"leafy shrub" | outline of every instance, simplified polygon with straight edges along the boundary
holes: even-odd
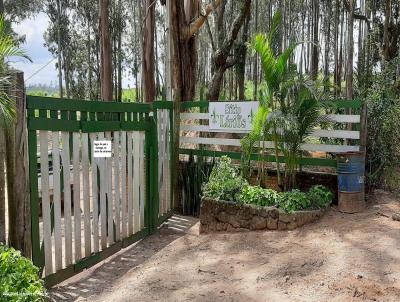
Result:
[[[240,175],[237,168],[233,166],[230,158],[224,156],[219,159],[217,163],[213,168],[208,181],[203,188],[203,196],[211,198],[217,200],[234,201],[238,201],[243,188],[248,183]]]
[[[276,191],[269,189],[264,189],[258,186],[245,186],[243,189],[242,193],[240,196],[240,201],[245,204],[255,204],[261,206],[271,206],[276,205],[277,201],[278,194]]]
[[[326,207],[331,204],[332,201],[334,196],[332,192],[327,188],[324,186],[320,185],[316,185],[311,188],[310,189],[307,194],[309,199],[311,202],[311,207],[315,209],[325,208]]]
[[[291,213],[296,211],[309,209],[311,205],[311,202],[306,193],[300,191],[296,189],[292,190],[293,191],[279,193],[277,201],[277,206],[284,211],[288,213]]]
[[[0,301],[19,302],[32,302],[45,301],[45,291],[42,280],[39,277],[39,269],[35,266],[32,263],[29,259],[23,257],[20,252],[0,244]]]

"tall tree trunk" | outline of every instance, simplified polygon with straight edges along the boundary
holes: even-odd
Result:
[[[143,68],[142,75],[143,73],[145,101],[147,103],[152,103],[155,99],[156,94],[155,85],[155,69],[154,46],[155,20],[155,2],[152,0],[146,0],[145,5],[146,10],[145,19],[145,24],[143,40]]]
[[[112,70],[112,55],[111,42],[109,28],[109,0],[100,0],[100,19],[101,57],[101,99],[108,101],[112,101],[113,99]]]
[[[339,42],[338,44],[339,32],[339,25],[340,11],[340,7],[339,0],[336,0],[335,9],[334,33],[334,87],[334,92],[335,96],[338,96],[338,48]]]
[[[251,7],[251,0],[244,0],[240,2],[240,7],[239,14],[235,18],[233,23],[225,39],[223,37],[223,33],[219,32],[219,45],[221,45],[217,51],[213,55],[213,75],[209,86],[209,90],[207,96],[207,100],[218,100],[219,98],[221,88],[223,81],[223,76],[225,71],[229,68],[233,67],[237,63],[237,58],[229,56],[232,49],[233,45],[237,38],[239,32],[242,26]]]
[[[88,88],[87,96],[88,100],[91,100],[92,98],[92,69],[93,71],[92,65],[91,54],[92,50],[91,45],[91,29],[90,14],[88,11],[86,16],[87,18],[87,50],[88,70]]]
[[[384,39],[383,48],[383,52],[384,60],[386,61],[390,60],[390,36],[389,29],[391,17],[391,0],[386,0],[385,3],[385,13],[384,30],[384,34],[383,41]]]
[[[249,25],[251,16],[250,10],[246,18],[245,23],[243,27],[242,36],[241,42],[237,45],[236,51],[237,63],[235,67],[236,69],[236,73],[239,97],[240,100],[245,100],[245,76],[246,62],[247,48],[246,43],[248,40]]]
[[[330,62],[329,58],[330,48],[330,32],[331,34],[330,19],[332,10],[332,6],[331,1],[327,1],[326,5],[327,5],[326,15],[325,18],[326,18],[325,25],[326,34],[325,39],[325,56],[324,54],[325,59],[324,78],[324,87],[326,92],[330,91],[329,90],[329,68]]]
[[[60,0],[57,0],[57,34],[58,60],[58,70],[59,86],[59,90],[60,98],[63,98],[63,92],[62,73],[62,62],[61,55],[62,57],[61,32],[61,5]]]
[[[313,42],[311,56],[311,75],[314,80],[317,79],[318,73],[318,51],[319,45],[318,47],[319,41],[318,33],[319,25],[319,0],[313,0],[312,4],[312,8],[313,18],[312,16],[313,24]]]
[[[346,83],[346,96],[349,100],[353,99],[353,68],[354,46],[354,39],[353,35],[354,21],[354,7],[355,5],[354,0],[350,0],[347,27],[348,38],[347,43],[347,61],[346,66],[347,64]]]
[[[255,101],[257,100],[258,92],[258,55],[255,55],[254,58],[253,77],[254,88],[253,99]],[[255,32],[258,32],[258,2],[260,1],[256,0],[255,1]],[[251,13],[248,14],[251,15]]]

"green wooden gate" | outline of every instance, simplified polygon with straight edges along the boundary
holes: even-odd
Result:
[[[27,96],[30,188],[32,231],[32,257],[34,264],[40,267],[47,286],[52,286],[95,264],[109,256],[152,233],[161,223],[171,215],[172,185],[171,161],[172,151],[172,102],[156,102],[152,105],[142,104],[59,99]]]

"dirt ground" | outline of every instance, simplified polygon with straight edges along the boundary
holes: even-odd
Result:
[[[55,301],[215,301],[400,301],[400,223],[391,219],[392,212],[400,211],[400,201],[384,191],[378,191],[370,199],[367,210],[359,214],[342,214],[334,207],[318,222],[293,231],[255,232],[228,234],[199,235],[197,219],[175,216],[155,234],[118,254],[97,266],[78,275],[50,291],[51,297]]]

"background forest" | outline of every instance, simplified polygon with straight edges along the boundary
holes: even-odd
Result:
[[[400,26],[400,3],[395,0],[273,0],[269,1],[255,0],[170,0],[0,0],[0,9],[12,25],[40,12],[46,13],[50,20],[45,33],[46,46],[58,61],[59,84],[57,92],[34,89],[31,93],[55,95],[68,98],[116,100],[121,101],[150,102],[156,99],[172,99],[182,101],[203,99],[212,100],[259,100],[264,77],[257,55],[251,55],[247,45],[257,33],[270,31],[274,14],[278,9],[282,15],[282,22],[274,36],[273,46],[277,55],[294,42],[301,42],[289,59],[289,63],[296,63],[298,75],[306,75],[322,85],[326,98],[361,99],[368,107],[368,170],[371,184],[394,188],[400,179],[398,168],[400,149],[400,131],[398,126],[400,118],[399,78],[400,74],[399,44]],[[127,88],[121,84],[128,74],[133,80]],[[174,95],[166,95],[170,85],[176,88]],[[23,44],[24,36],[17,38]],[[167,77],[170,69],[173,77]]]

